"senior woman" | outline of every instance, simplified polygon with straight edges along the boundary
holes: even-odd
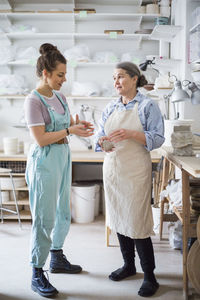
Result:
[[[114,85],[119,95],[119,99],[108,104],[103,112],[102,117],[99,123],[99,128],[95,137],[95,151],[107,151],[105,158],[103,168],[103,176],[106,204],[106,221],[111,230],[115,231],[117,234],[124,263],[122,267],[116,270],[109,275],[110,279],[116,281],[122,280],[128,277],[136,274],[135,259],[135,245],[139,256],[142,269],[144,273],[144,280],[138,292],[140,296],[147,297],[152,296],[157,290],[159,286],[154,274],[155,265],[153,245],[150,236],[154,235],[153,228],[153,222],[151,206],[151,200],[152,166],[151,162],[150,151],[161,146],[164,141],[164,130],[163,119],[159,108],[155,102],[138,91],[138,88],[143,86],[148,83],[136,65],[130,62],[123,62],[116,65],[113,76],[114,80]],[[107,147],[111,145],[110,149]]]

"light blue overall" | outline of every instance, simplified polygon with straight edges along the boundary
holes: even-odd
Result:
[[[31,264],[33,267],[42,268],[44,265],[48,256],[50,249],[58,250],[62,248],[71,223],[70,204],[71,176],[71,159],[70,150],[68,144],[52,144],[42,147],[36,144],[35,143],[30,149],[27,161],[26,178],[29,190],[30,207],[32,215],[32,228],[31,251]],[[48,105],[42,96],[35,90],[34,93],[37,95],[47,108],[52,122],[44,127],[47,132],[59,131],[70,126],[70,115],[68,107],[63,101],[61,97],[56,93],[57,98],[59,99],[63,106],[65,111],[64,115],[58,113]]]

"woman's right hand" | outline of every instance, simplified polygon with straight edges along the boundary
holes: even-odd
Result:
[[[73,125],[68,128],[70,134],[74,134],[82,137],[88,137],[93,135],[94,133],[94,128],[90,127],[89,125],[88,129],[85,124],[81,123]]]
[[[104,148],[104,141],[109,141],[110,143],[110,139],[106,136],[101,136],[103,137],[99,138],[98,143],[102,149],[103,151],[107,152],[111,152],[114,150],[114,146],[113,148],[108,150]]]

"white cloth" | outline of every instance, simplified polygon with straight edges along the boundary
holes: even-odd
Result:
[[[151,205],[151,185],[152,167],[150,154],[143,145],[137,142],[132,139],[128,139],[116,144],[116,150],[113,152],[107,153],[103,165],[103,172],[105,196],[106,208],[106,222],[110,229],[129,237],[137,239],[142,239],[147,238],[151,235],[154,235],[153,228],[153,221]],[[110,116],[105,123],[105,132],[107,136],[114,130],[121,128],[135,130],[143,132],[143,128],[138,115],[138,101],[132,110],[122,111],[118,112],[116,109]]]

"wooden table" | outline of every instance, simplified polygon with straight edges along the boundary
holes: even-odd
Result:
[[[169,148],[163,147],[161,152],[164,157],[164,164],[168,167],[170,162],[181,170],[182,178],[182,212],[174,210],[179,218],[182,222],[183,228],[183,295],[185,300],[188,300],[188,285],[187,266],[188,244],[188,237],[196,237],[196,224],[190,224],[190,197],[189,176],[196,178],[200,178],[200,159],[194,156],[190,157],[176,156],[172,154],[172,150]],[[168,173],[168,168],[166,168],[165,172]]]

